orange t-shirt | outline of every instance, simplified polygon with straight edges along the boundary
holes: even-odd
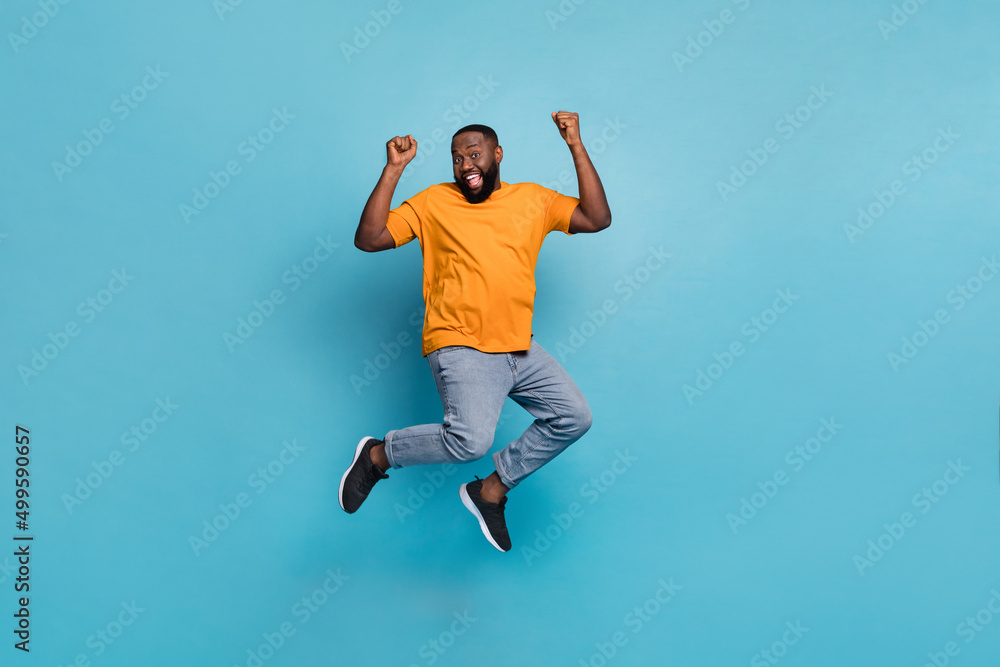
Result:
[[[569,235],[569,221],[580,200],[533,183],[509,184],[502,182],[485,202],[470,204],[455,183],[436,184],[414,195],[389,212],[387,227],[398,248],[415,238],[419,240],[423,258],[423,296],[426,310],[422,338],[422,356],[442,347],[452,345],[470,346],[484,352],[509,352],[529,349],[535,290],[534,272],[538,254],[545,236],[556,229]]]

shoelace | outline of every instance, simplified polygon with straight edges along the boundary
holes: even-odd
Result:
[[[367,488],[371,488],[378,480],[388,478],[388,475],[384,473],[373,463],[368,469],[364,471],[364,484]]]
[[[484,518],[488,525],[490,531],[496,538],[500,539],[500,536],[507,534],[506,519],[505,521],[504,508],[507,500],[505,496],[499,503],[486,505]]]

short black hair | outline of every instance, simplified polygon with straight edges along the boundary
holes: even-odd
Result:
[[[479,124],[471,124],[457,130],[453,135],[453,139],[459,135],[468,132],[477,132],[483,134],[485,138],[495,146],[499,145],[498,137],[495,131],[491,128],[485,125]]]

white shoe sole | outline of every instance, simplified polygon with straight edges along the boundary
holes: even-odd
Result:
[[[501,552],[506,553],[493,539],[486,525],[484,520],[470,496],[467,490],[467,482],[460,486],[459,494],[463,504],[478,520],[481,530],[491,545]]]
[[[340,482],[338,495],[341,508],[346,512],[347,511],[344,505],[343,494],[346,478],[353,468],[364,446],[368,440],[375,439],[370,436],[364,436],[357,445],[354,457],[351,463],[343,475]]]

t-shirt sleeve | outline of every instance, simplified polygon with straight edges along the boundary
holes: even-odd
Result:
[[[423,209],[427,191],[425,190],[406,200],[399,206],[389,211],[386,226],[394,240],[396,249],[421,235],[421,213]]]
[[[550,194],[547,200],[544,213],[546,234],[552,231],[561,231],[569,235],[570,219],[580,200],[578,198],[565,195],[553,190],[548,190]]]

